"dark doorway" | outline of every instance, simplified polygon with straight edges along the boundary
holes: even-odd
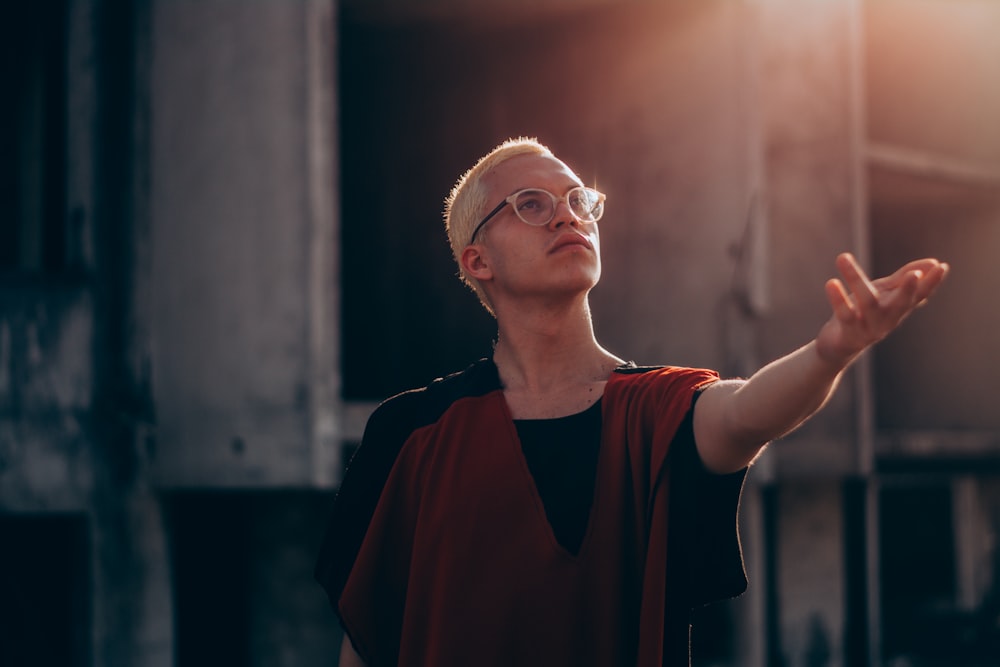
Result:
[[[176,664],[185,667],[214,667],[220,665],[250,665],[249,646],[248,523],[247,494],[217,492],[179,494],[170,501],[170,515],[175,588]]]
[[[947,618],[953,614],[956,595],[956,578],[952,516],[952,496],[950,486],[945,482],[920,484],[884,486],[880,495],[881,615],[883,658],[888,662],[897,658],[914,660],[921,664],[946,665],[956,645],[953,639],[946,639],[948,629]]]

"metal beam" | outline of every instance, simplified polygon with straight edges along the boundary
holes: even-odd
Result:
[[[869,143],[866,149],[866,158],[870,166],[900,173],[976,187],[993,188],[1000,188],[1000,166],[987,165],[959,158],[897,146],[875,143]]]

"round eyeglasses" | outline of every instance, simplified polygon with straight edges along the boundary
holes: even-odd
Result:
[[[508,196],[489,212],[475,228],[468,244],[474,243],[476,237],[481,228],[507,205],[512,205],[517,217],[525,223],[534,226],[542,226],[548,224],[554,218],[559,202],[566,201],[570,212],[581,222],[590,223],[597,222],[603,215],[606,196],[594,189],[577,185],[560,198],[545,189],[532,188],[521,190]]]

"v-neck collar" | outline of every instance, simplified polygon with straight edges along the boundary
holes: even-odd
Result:
[[[523,451],[514,420],[501,388],[495,392],[494,397],[503,413],[507,424],[507,437],[503,438],[504,444],[519,470],[520,480],[531,497],[537,519],[542,525],[542,529],[554,550],[562,557],[577,564],[586,558],[594,527],[603,486],[601,472],[603,468],[602,463],[606,455],[603,433],[603,421],[604,401],[600,399],[602,415],[602,427],[592,499],[587,524],[578,550],[575,554],[566,549],[557,538],[547,515],[543,501]]]

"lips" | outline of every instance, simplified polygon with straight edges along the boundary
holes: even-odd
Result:
[[[586,237],[578,233],[573,232],[569,232],[561,235],[554,241],[550,248],[549,252],[553,253],[563,248],[573,246],[581,246],[593,251],[593,245]]]

